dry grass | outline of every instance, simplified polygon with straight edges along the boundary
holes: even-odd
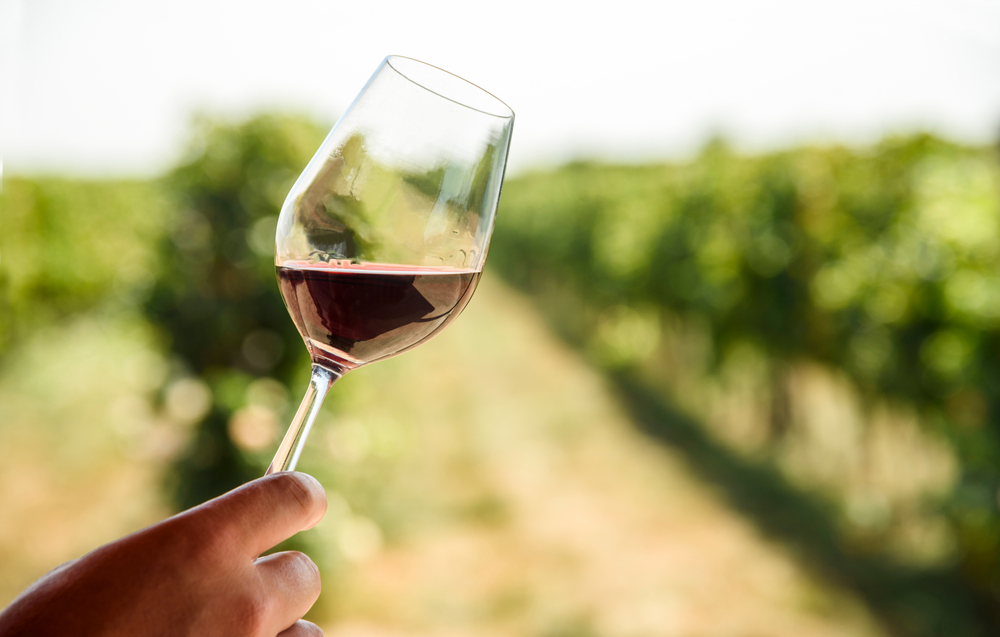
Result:
[[[302,466],[321,478],[331,494],[330,514],[308,537],[318,560],[327,565],[327,586],[316,613],[335,637],[566,636],[872,636],[882,634],[865,608],[848,593],[812,578],[782,547],[764,539],[689,472],[682,457],[652,444],[635,431],[598,374],[551,336],[529,304],[489,276],[463,318],[430,345],[348,376],[335,389],[324,421],[318,425]],[[166,514],[158,485],[164,464],[184,432],[150,410],[147,395],[164,366],[141,325],[124,317],[80,320],[68,329],[41,335],[18,350],[0,378],[0,511],[1,604],[50,567]]]

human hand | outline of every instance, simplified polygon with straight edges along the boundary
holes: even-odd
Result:
[[[277,473],[253,481],[215,499],[104,546],[47,574],[0,613],[0,636],[116,636],[299,637],[323,635],[318,627],[300,619],[318,598],[321,586],[318,569],[308,557],[298,552],[282,552],[258,559],[261,552],[319,522],[326,510],[325,491],[315,479],[302,473]]]

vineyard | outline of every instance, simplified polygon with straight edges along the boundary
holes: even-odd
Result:
[[[302,465],[328,487],[332,507],[325,523],[292,541],[312,553],[325,573],[325,592],[315,612],[330,634],[355,635],[918,635],[991,635],[1000,630],[1000,167],[996,149],[965,147],[926,135],[911,135],[864,148],[810,147],[746,157],[716,140],[687,162],[630,166],[580,162],[507,179],[484,283],[464,316],[431,345],[348,376],[335,387]],[[0,581],[0,604],[61,561],[261,474],[309,376],[306,354],[277,292],[273,266],[274,218],[286,192],[326,132],[303,118],[263,116],[239,124],[201,119],[184,162],[157,181],[92,181],[16,176],[4,181],[0,325],[0,509],[0,552],[9,564]]]

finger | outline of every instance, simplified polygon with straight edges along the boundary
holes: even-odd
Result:
[[[323,632],[319,627],[312,623],[305,620],[299,620],[289,628],[283,632],[279,633],[278,637],[323,637]]]
[[[231,539],[247,557],[254,557],[300,531],[310,528],[320,521],[325,513],[327,504],[325,490],[316,480],[307,474],[294,472],[279,472],[257,479],[202,505],[196,510],[198,515],[208,515],[216,518],[218,524],[229,531]]]
[[[319,597],[321,590],[320,574],[318,568],[305,554],[295,551],[290,551],[270,555],[256,560],[254,564],[272,603],[272,611],[275,622],[275,627],[279,629],[290,625],[305,614]]]

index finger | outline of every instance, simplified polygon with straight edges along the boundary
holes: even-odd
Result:
[[[327,505],[325,489],[316,480],[307,474],[295,472],[279,472],[257,479],[204,504],[197,508],[214,518],[229,532],[231,537],[248,557],[254,557],[300,531],[310,528],[320,521],[325,513]]]

